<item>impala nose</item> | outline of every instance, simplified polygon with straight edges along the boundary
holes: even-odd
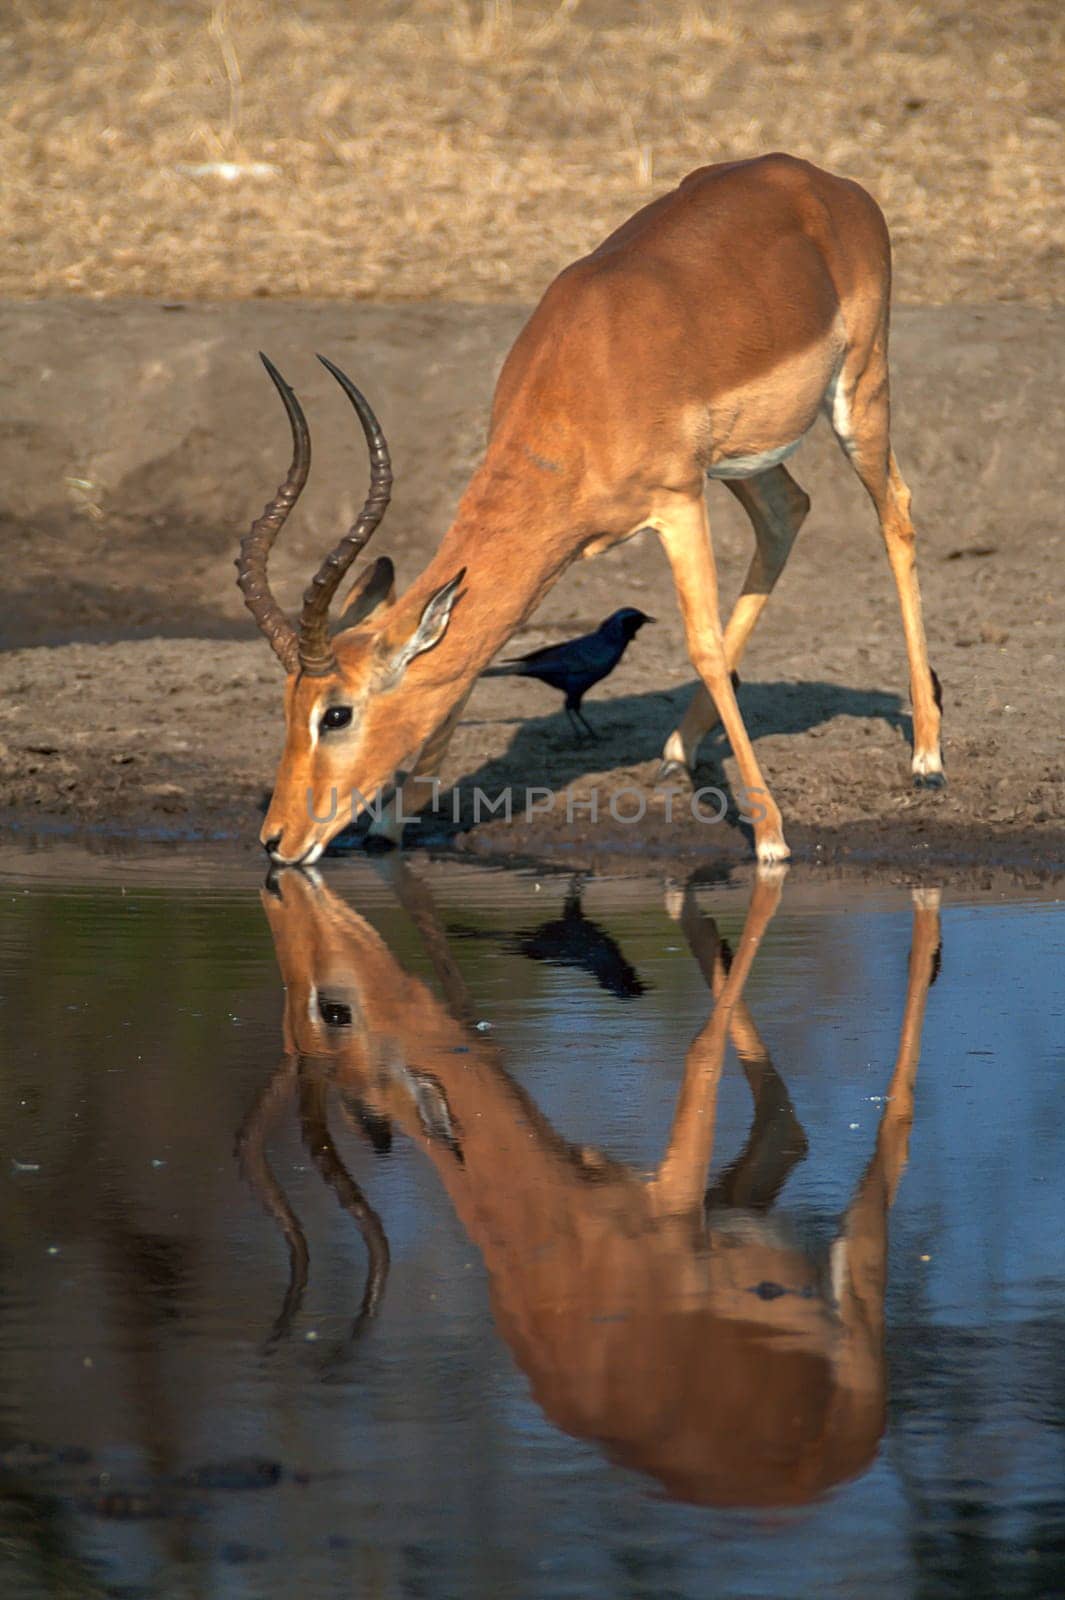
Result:
[[[263,845],[268,855],[272,856],[278,851],[282,838],[282,833],[279,832],[263,841]]]

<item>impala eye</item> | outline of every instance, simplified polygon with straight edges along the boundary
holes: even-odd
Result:
[[[352,1011],[350,1006],[341,1001],[331,999],[323,994],[318,997],[318,1010],[323,1021],[328,1027],[335,1028],[349,1027],[352,1023]]]
[[[320,726],[323,731],[331,731],[346,727],[351,723],[353,714],[352,706],[336,705],[326,709],[321,718]]]

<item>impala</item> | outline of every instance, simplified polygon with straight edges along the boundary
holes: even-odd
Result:
[[[862,187],[780,154],[699,169],[637,214],[551,284],[505,361],[495,393],[487,451],[434,558],[398,599],[387,558],[366,566],[345,602],[347,628],[331,638],[327,613],[337,588],[386,511],[392,478],[386,442],[370,406],[348,378],[327,363],[359,414],[372,462],[370,495],[350,532],[329,553],[305,594],[297,630],[274,601],[267,578],[268,551],[306,481],[311,451],[306,423],[293,391],[267,362],[288,414],[295,446],[289,475],[242,543],[238,577],[246,603],[286,669],[286,741],[261,840],[277,864],[312,863],[357,810],[392,791],[435,774],[474,680],[572,561],[602,552],[649,528],[657,531],[672,570],[690,655],[702,685],[664,749],[664,773],[690,773],[701,738],[720,716],[747,792],[760,792],[754,831],[758,859],[767,864],[787,857],[779,810],[768,792],[730,680],[810,506],[784,464],[823,411],[874,504],[897,587],[908,654],[914,731],[912,771],[919,787],[942,784],[939,684],[927,660],[908,491],[896,464],[889,438],[888,338],[891,244],[881,211]],[[704,491],[706,476],[724,481],[751,519],[756,547],[740,596],[723,631]]]
[[[873,1456],[884,1426],[886,1391],[884,1323],[889,1213],[906,1160],[924,1013],[940,940],[937,893],[915,893],[913,940],[900,1038],[871,1156],[824,1260],[804,1249],[771,1207],[807,1143],[784,1084],[744,1002],[744,987],[780,895],[779,875],[758,877],[733,959],[691,890],[676,895],[675,913],[716,1002],[688,1049],[667,1148],[652,1174],[641,1173],[593,1147],[568,1143],[505,1068],[498,1047],[473,1025],[477,1015],[424,885],[403,867],[396,876],[444,998],[402,965],[370,923],[311,874],[284,872],[264,898],[285,990],[285,1060],[261,1106],[299,1081],[319,1112],[308,1146],[331,1145],[321,1096],[328,1085],[365,1130],[402,1130],[432,1165],[465,1231],[484,1259],[495,1322],[547,1416],[559,1427],[600,1444],[612,1458],[655,1477],[678,1498],[718,1505],[801,1504],[861,1470]],[[730,1034],[751,1087],[755,1115],[745,1148],[707,1191],[718,1093]],[[260,1110],[246,1123],[242,1149],[246,1168],[290,1241],[290,1308],[307,1275],[286,1204],[272,1185],[262,1148],[270,1117]],[[367,1235],[370,1269],[361,1305],[376,1304],[387,1254],[376,1231]],[[369,1209],[349,1178],[338,1196],[365,1230]]]

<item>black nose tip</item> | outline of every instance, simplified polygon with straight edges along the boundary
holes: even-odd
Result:
[[[263,841],[264,848],[269,855],[273,855],[279,848],[283,834],[279,832]]]

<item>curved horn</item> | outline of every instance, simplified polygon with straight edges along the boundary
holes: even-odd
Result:
[[[299,1063],[294,1056],[286,1055],[255,1101],[238,1131],[234,1147],[241,1173],[285,1237],[289,1254],[289,1280],[283,1303],[267,1341],[267,1350],[287,1335],[302,1305],[309,1272],[309,1252],[304,1228],[270,1167],[265,1148],[266,1138],[295,1091]]]
[[[269,554],[277,535],[305,485],[310,467],[311,449],[307,423],[295,394],[266,356],[260,351],[260,357],[285,406],[293,436],[293,457],[286,479],[241,542],[241,551],[237,560],[238,580],[247,607],[288,674],[295,672],[299,664],[299,640],[292,625],[274,598],[268,582],[267,569]]]
[[[381,1219],[349,1172],[338,1152],[329,1128],[324,1085],[320,1077],[310,1078],[302,1061],[299,1083],[299,1110],[303,1140],[322,1178],[333,1191],[338,1203],[353,1219],[365,1243],[368,1255],[367,1277],[361,1302],[349,1338],[353,1341],[364,1324],[376,1314],[387,1282],[390,1266],[390,1247]]]
[[[370,456],[370,489],[362,510],[347,534],[327,556],[305,592],[299,627],[298,656],[302,671],[311,676],[325,676],[334,669],[335,659],[328,631],[329,606],[340,582],[381,521],[389,504],[393,479],[388,446],[378,420],[366,399],[346,375],[326,358],[319,355],[319,359],[346,393],[357,414],[365,436]]]

